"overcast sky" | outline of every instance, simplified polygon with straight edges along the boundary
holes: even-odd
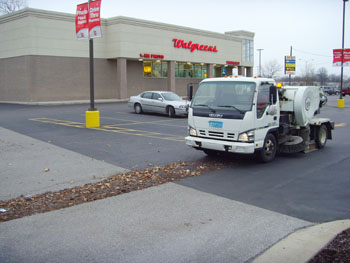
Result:
[[[107,18],[117,16],[124,16],[160,22],[223,33],[227,31],[242,30],[250,31],[255,33],[254,45],[255,51],[255,75],[258,71],[259,57],[258,49],[265,49],[261,52],[262,60],[262,65],[272,60],[277,60],[282,66],[284,62],[284,56],[289,55],[291,46],[293,46],[293,54],[297,59],[297,75],[302,74],[306,63],[313,66],[316,72],[320,67],[325,67],[329,74],[335,74],[340,75],[340,67],[332,67],[332,53],[334,48],[341,48],[342,40],[343,0],[232,0],[224,1],[202,0],[175,0],[171,1],[157,0],[132,0],[128,1],[110,0],[102,0],[101,9],[101,18]],[[28,7],[75,14],[76,10],[76,5],[87,1],[65,0],[54,1],[40,0],[27,0]],[[345,48],[350,48],[350,0],[346,3],[345,30]],[[350,67],[344,67],[344,74],[350,76]]]

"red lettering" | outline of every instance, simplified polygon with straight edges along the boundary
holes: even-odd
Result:
[[[185,42],[184,40],[175,38],[171,40],[174,42],[174,47],[179,48],[190,49],[192,53],[193,52],[197,49],[198,50],[212,52],[218,52],[217,47],[215,46],[204,45],[196,43],[191,42],[193,41]]]
[[[174,47],[176,47],[176,43],[178,39],[174,38],[172,41],[174,42]]]
[[[189,41],[187,48],[190,49],[191,49],[192,41]]]
[[[150,54],[144,54],[145,59],[146,58],[150,58]]]
[[[195,52],[194,51],[197,47],[198,44],[192,44],[191,47],[191,52]]]
[[[240,65],[240,62],[232,61],[226,61],[226,64],[235,65]]]

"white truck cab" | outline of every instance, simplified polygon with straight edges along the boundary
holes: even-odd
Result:
[[[287,147],[287,152],[304,150],[306,141],[309,141],[309,137],[306,139],[296,131],[298,129],[303,130],[308,129],[310,135],[309,121],[304,122],[303,125],[298,125],[294,117],[294,111],[300,112],[299,108],[292,110],[292,117],[290,112],[281,112],[281,107],[279,98],[282,93],[278,92],[275,81],[268,78],[258,78],[240,77],[239,76],[226,78],[212,78],[206,79],[201,82],[189,108],[188,123],[189,135],[185,138],[186,144],[198,150],[202,150],[209,155],[215,154],[219,151],[249,154],[258,152],[260,157],[263,162],[268,162],[274,159],[281,143],[291,144],[293,147]],[[319,96],[318,91],[311,93],[314,97]],[[320,124],[331,122],[327,119],[324,119]],[[312,108],[312,118],[315,115],[314,108]],[[331,138],[330,131],[325,138]],[[282,114],[283,123],[279,122]],[[319,106],[319,100],[317,100],[317,110]],[[329,131],[333,127],[330,123]],[[291,94],[297,94],[290,91]],[[285,101],[283,105],[288,104]],[[314,101],[313,97],[310,101]]]

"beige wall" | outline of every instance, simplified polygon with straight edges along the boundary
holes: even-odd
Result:
[[[224,65],[228,61],[239,61],[241,68],[252,67],[254,63],[242,63],[242,41],[245,39],[254,40],[254,33],[243,31],[226,32],[225,34],[125,17],[117,17],[108,19],[102,19],[102,38],[94,39],[95,75],[95,99],[126,99],[130,96],[138,94],[145,90],[172,90],[182,96],[186,96],[188,83],[199,83],[201,79],[175,78],[175,69],[169,71],[169,78],[143,78],[143,63],[139,61],[140,53],[157,54],[164,55],[164,61],[181,62],[204,63],[213,68],[213,64]],[[0,16],[0,101],[17,101],[30,102],[76,100],[89,100],[89,42],[85,40],[77,40],[75,32],[75,15],[27,8],[9,15]],[[196,50],[192,52],[188,49],[174,48],[174,38],[217,47],[218,53]]]

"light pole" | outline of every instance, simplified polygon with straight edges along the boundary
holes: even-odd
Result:
[[[259,76],[260,78],[262,74],[261,73],[261,51],[265,50],[263,49],[257,49],[257,50],[259,53]]]
[[[349,0],[343,0],[343,20],[342,37],[342,53],[341,70],[341,79],[340,92],[340,96],[338,102],[338,107],[340,108],[344,108],[345,106],[345,102],[342,97],[343,78],[343,71],[344,53],[344,44],[345,20],[345,3]]]

